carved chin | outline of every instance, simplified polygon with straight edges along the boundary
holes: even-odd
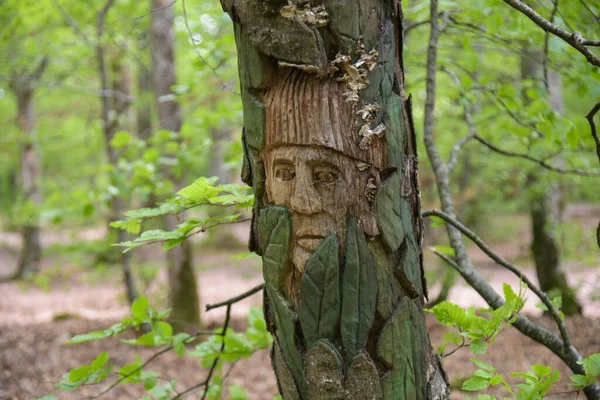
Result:
[[[293,248],[292,255],[292,261],[296,270],[303,274],[305,269],[305,264],[312,254],[313,253],[308,251],[299,245],[295,244]]]

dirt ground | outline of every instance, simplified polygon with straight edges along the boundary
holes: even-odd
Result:
[[[113,338],[81,345],[64,345],[65,341],[74,335],[108,327],[128,313],[117,269],[103,275],[93,275],[79,268],[73,268],[69,273],[53,278],[49,288],[29,283],[0,283],[0,399],[32,399],[52,392],[60,399],[80,399],[100,393],[107,386],[99,385],[87,387],[76,392],[58,392],[54,387],[64,373],[71,368],[91,362],[101,351],[108,351],[112,363],[119,365],[131,363],[138,354],[144,361],[155,353],[156,349],[128,346]],[[202,305],[218,302],[237,295],[261,282],[260,263],[256,258],[233,260],[229,254],[206,250],[198,246],[196,256]],[[584,306],[584,316],[568,319],[567,324],[575,346],[583,356],[600,351],[600,269],[578,264],[565,265],[571,284],[578,288],[578,296]],[[549,351],[510,327],[501,333],[487,355],[478,358],[493,364],[506,376],[512,371],[527,371],[532,364],[542,363],[559,369],[565,383],[571,372]],[[268,352],[261,351],[235,365],[227,380],[227,384],[238,384],[244,387],[253,400],[271,399],[277,392]],[[180,358],[170,351],[156,359],[147,369],[161,372],[163,380],[177,379],[176,389],[181,391],[204,380],[207,372],[191,357]],[[468,361],[473,355],[464,348],[443,361],[452,385],[456,388],[476,368]],[[503,269],[490,263],[472,248],[472,256],[481,273],[500,291],[504,281],[518,287],[518,279]],[[18,239],[9,234],[0,234],[0,277],[8,275],[16,264]],[[474,291],[461,281],[453,288],[449,300],[462,305],[484,307],[484,303]],[[238,329],[245,329],[245,318],[251,306],[260,306],[262,299],[259,293],[233,307],[233,326]],[[142,395],[143,387],[127,385],[117,387],[102,397],[108,399],[135,399]],[[552,322],[541,316],[530,292],[525,313],[537,322],[552,329]],[[448,328],[438,325],[428,313],[427,320],[433,346],[437,347]],[[500,244],[496,246],[504,256],[514,259],[522,255],[523,245]],[[202,315],[208,328],[219,326],[224,316],[224,310],[214,310]],[[165,293],[164,277],[160,274],[147,290],[160,298]],[[44,260],[43,269],[56,268],[56,264],[68,263],[63,257],[52,255]],[[43,240],[46,247],[65,238],[46,232]],[[556,395],[548,398],[563,399],[576,398],[575,395]],[[464,393],[454,390],[452,399],[466,398]],[[83,232],[88,237],[102,236],[97,232]],[[533,270],[525,269],[526,274],[536,281]],[[163,257],[159,252],[153,252],[149,258]],[[245,233],[242,226],[236,236],[244,237]],[[433,298],[438,288],[434,285],[431,290]],[[199,398],[197,392],[185,398]],[[569,390],[559,386],[556,391]]]

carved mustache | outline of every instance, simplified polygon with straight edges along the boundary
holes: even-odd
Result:
[[[318,214],[310,216],[294,215],[292,222],[292,227],[295,233],[294,235],[295,243],[305,250],[312,253],[323,239],[331,232],[336,232],[336,225],[332,217],[326,214]]]

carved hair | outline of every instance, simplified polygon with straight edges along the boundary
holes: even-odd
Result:
[[[266,149],[284,145],[297,145],[320,146],[334,150],[381,169],[385,165],[387,145],[384,138],[374,140],[366,150],[361,150],[358,145],[359,141],[356,115],[351,104],[345,100],[343,94],[347,91],[343,82],[337,82],[329,78],[319,79],[315,76],[295,69],[283,69],[265,94],[265,102],[267,110]]]

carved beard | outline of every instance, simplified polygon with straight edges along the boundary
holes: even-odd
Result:
[[[314,253],[315,249],[325,238],[329,233],[336,233],[340,249],[340,255],[345,254],[345,247],[346,225],[347,217],[336,219],[331,215],[326,213],[320,213],[311,215],[293,214],[292,219],[292,249],[291,253],[292,261],[294,267],[290,279],[289,286],[291,290],[290,296],[296,303],[299,298],[300,282],[305,270],[306,263]]]

